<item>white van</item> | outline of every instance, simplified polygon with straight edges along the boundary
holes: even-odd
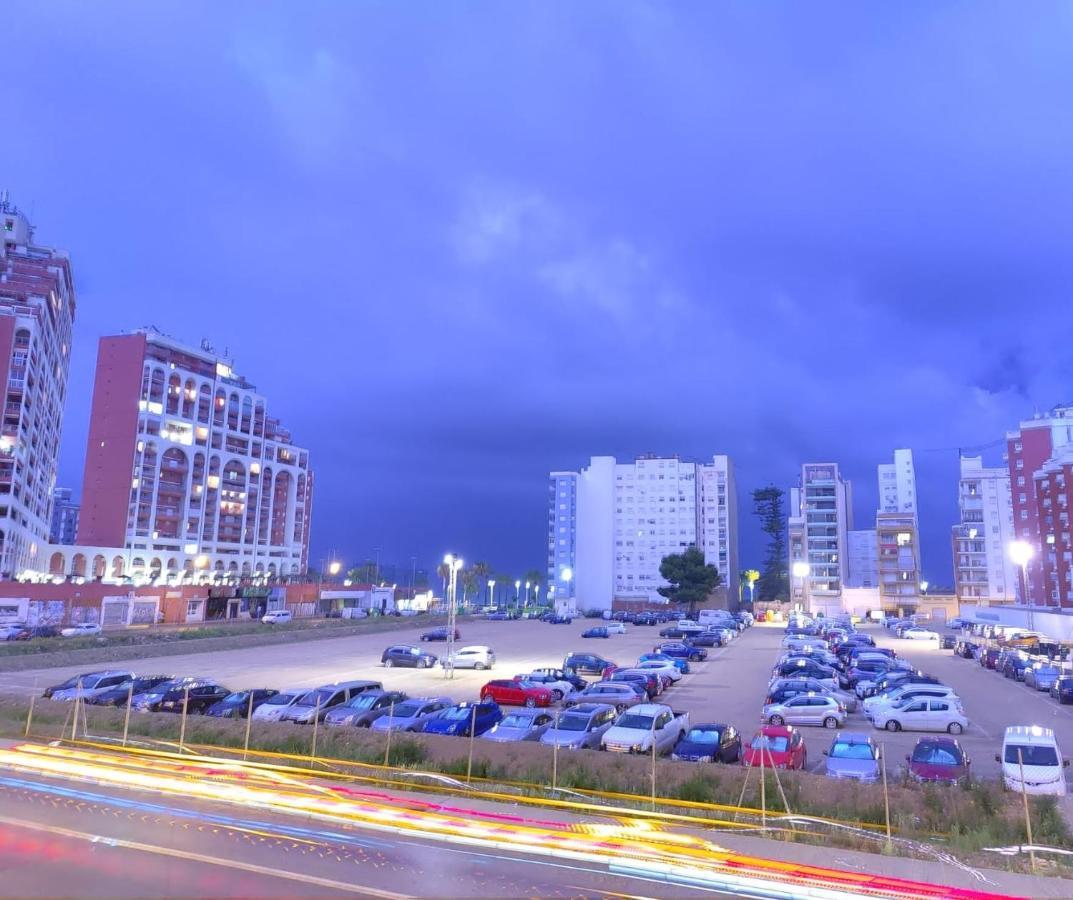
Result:
[[[1064,770],[1069,764],[1069,760],[1064,760],[1052,729],[1039,726],[1008,726],[1005,732],[1002,753],[995,758],[1002,766],[1004,785],[1008,790],[1036,794],[1066,796],[1067,788]],[[1022,768],[1025,782],[1022,784]]]

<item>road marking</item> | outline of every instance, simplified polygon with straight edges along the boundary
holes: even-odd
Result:
[[[101,845],[139,851],[183,860],[235,869],[253,874],[261,874],[288,880],[330,888],[349,893],[366,895],[393,900],[411,900],[409,895],[384,891],[366,886],[360,886],[317,876],[311,876],[239,861],[117,838],[101,836],[71,829],[0,816],[0,823],[9,827],[27,829]]]

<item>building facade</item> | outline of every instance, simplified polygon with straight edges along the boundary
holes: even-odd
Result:
[[[911,450],[906,449],[895,450],[893,463],[877,466],[880,504],[876,517],[877,557],[877,569],[881,605],[886,610],[913,611],[919,602],[921,579],[920,545],[915,474]]]
[[[76,542],[80,504],[73,500],[71,488],[57,488],[53,493],[53,500],[49,539],[49,544],[60,545],[72,545]]]
[[[0,197],[0,382],[5,388],[3,419],[0,428],[0,577],[13,577],[36,567],[48,541],[67,384],[76,300],[71,264],[66,252],[36,243],[32,224],[4,195]]]
[[[665,603],[657,589],[667,584],[658,572],[663,558],[695,545],[720,572],[724,602],[736,600],[738,579],[737,502],[732,463],[726,455],[715,455],[709,463],[686,462],[676,457],[645,456],[621,465],[612,457],[593,457],[582,471],[551,473],[549,491],[548,578],[557,598],[570,597],[578,609],[610,609],[615,601],[649,604]]]
[[[952,530],[955,594],[961,601],[989,605],[1015,602],[1019,593],[1019,572],[1009,556],[1008,547],[1015,536],[1009,470],[1003,467],[984,467],[982,457],[961,457],[958,498],[961,521]]]
[[[877,533],[875,529],[867,530],[853,530],[848,532],[848,566],[846,586],[850,588],[878,588],[878,556]]]
[[[1021,422],[1017,430],[1007,433],[1007,455],[1014,529],[1016,539],[1025,541],[1032,547],[1034,554],[1024,573],[1027,589],[1026,594],[1029,605],[1041,607],[1060,605],[1062,593],[1049,578],[1044,578],[1044,565],[1049,554],[1062,552],[1047,544],[1047,535],[1054,535],[1059,545],[1065,542],[1061,536],[1069,531],[1062,518],[1063,511],[1052,505],[1048,512],[1041,512],[1041,500],[1056,486],[1048,477],[1046,488],[1037,487],[1036,475],[1047,467],[1053,475],[1057,475],[1066,452],[1073,447],[1073,407],[1056,407],[1046,413]],[[1048,514],[1053,521],[1045,521]]]
[[[807,463],[802,466],[799,484],[790,494],[790,542],[791,597],[812,612],[830,614],[841,610],[841,599],[848,573],[848,535],[853,523],[852,508],[852,484],[842,476],[837,463]],[[808,564],[808,576],[794,576],[794,564],[803,562]]]
[[[1045,602],[1034,605],[1056,606],[1064,609],[1073,608],[1073,545],[1069,520],[1069,511],[1073,502],[1073,447],[1060,452],[1043,464],[1033,477],[1039,520],[1039,584],[1037,589]]]
[[[192,348],[150,328],[100,340],[94,387],[77,544],[68,550],[51,547],[47,573],[99,578],[145,578],[152,581],[291,576],[306,571],[313,483],[307,450],[295,446],[288,431],[268,413],[266,399],[222,357],[207,346]]]

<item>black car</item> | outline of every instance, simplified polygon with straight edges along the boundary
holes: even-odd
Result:
[[[694,725],[676,744],[672,753],[672,759],[700,762],[738,763],[741,757],[741,737],[733,726],[716,723]]]
[[[1027,661],[1019,655],[1009,654],[1005,659],[1003,663],[1002,672],[1006,678],[1023,681],[1025,671],[1028,665]]]
[[[955,641],[953,650],[956,656],[966,659],[975,659],[978,644],[972,641],[963,639]]]
[[[779,678],[813,678],[823,680],[833,679],[837,676],[834,670],[808,659],[790,660],[777,667],[775,673]]]
[[[1073,676],[1060,676],[1053,684],[1049,692],[1051,696],[1060,704],[1073,703]]]
[[[706,631],[704,632],[696,633],[689,637],[689,643],[695,646],[704,647],[713,647],[722,646],[722,639],[720,634],[716,632]]]
[[[591,674],[602,675],[605,670],[611,667],[616,667],[615,663],[596,654],[586,653],[571,653],[564,660],[563,669],[580,674]]]
[[[125,706],[131,697],[173,680],[174,676],[168,675],[154,675],[150,676],[139,676],[87,698],[85,701],[93,705],[112,706],[120,707]]]
[[[686,636],[687,632],[680,629],[676,624],[662,629],[658,632],[660,637],[672,639],[680,639]]]
[[[448,627],[442,626],[426,631],[420,636],[420,640],[425,642],[432,641],[447,641],[450,633]],[[459,640],[462,638],[459,630],[455,627],[454,632],[454,639]]]
[[[437,656],[412,645],[393,645],[383,651],[381,661],[385,667],[404,666],[419,668],[431,668],[438,660]]]
[[[228,695],[230,691],[226,688],[212,681],[195,680],[185,685],[172,687],[162,697],[157,708],[161,711],[182,713],[185,705],[187,713],[197,713],[204,714],[208,708]]]
[[[59,636],[60,632],[59,628],[49,625],[39,625],[31,627],[27,626],[9,636],[7,640],[14,640],[18,641],[35,639],[40,638],[50,638]]]
[[[254,689],[234,692],[215,703],[206,710],[206,714],[215,717],[238,718],[245,718],[251,710],[251,695],[252,697],[252,709],[255,709],[271,697],[277,695],[280,691],[273,689]]]
[[[940,640],[940,645],[941,649],[954,649],[957,639],[955,635],[949,634],[944,634]]]

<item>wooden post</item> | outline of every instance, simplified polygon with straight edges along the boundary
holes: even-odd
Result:
[[[31,695],[27,718],[24,733],[24,737],[28,737],[31,729],[36,693]]]
[[[78,709],[79,700],[83,687],[83,683],[81,678],[78,683],[77,691],[72,710],[72,716],[71,741],[74,742],[77,736]]]
[[[885,747],[880,744],[879,751],[884,795],[886,838],[886,848],[887,852],[892,852],[892,838],[889,801],[888,785],[886,767],[886,762]]]
[[[476,706],[471,707],[471,716],[469,740],[469,750],[467,770],[467,784],[471,781],[472,766],[475,740],[475,730]]]
[[[315,706],[313,728],[310,762],[311,769],[315,763],[319,722],[320,697],[318,696],[316,705]]]
[[[557,738],[553,743],[553,759],[552,782],[552,789],[554,792],[557,788],[557,774],[558,762],[559,744]]]
[[[384,760],[384,767],[389,767],[392,726],[392,722],[394,711],[394,701],[392,701],[389,707],[389,727],[385,730],[387,731],[386,740]]]
[[[1036,861],[1033,846],[1033,837],[1031,827],[1030,811],[1025,780],[1023,765],[1023,754],[1020,746],[1018,749],[1018,759],[1019,767],[1026,827],[1027,841],[1029,846],[1030,866],[1033,873],[1036,873]]]
[[[254,694],[251,689],[250,693],[247,714],[247,721],[245,731],[244,743],[243,760],[247,760],[250,738],[252,722],[253,702]]]
[[[134,684],[133,679],[128,690],[128,695],[124,719],[124,724],[122,742],[123,747],[127,746],[129,726]]]
[[[185,732],[188,711],[189,689],[189,683],[184,688],[184,694],[182,714],[179,742],[179,750],[180,754],[184,752]]]
[[[650,777],[651,799],[651,806],[654,811],[656,803],[656,761],[657,749],[655,733],[655,725],[656,717],[654,714],[652,718],[651,740],[652,744],[651,751],[651,768]]]

